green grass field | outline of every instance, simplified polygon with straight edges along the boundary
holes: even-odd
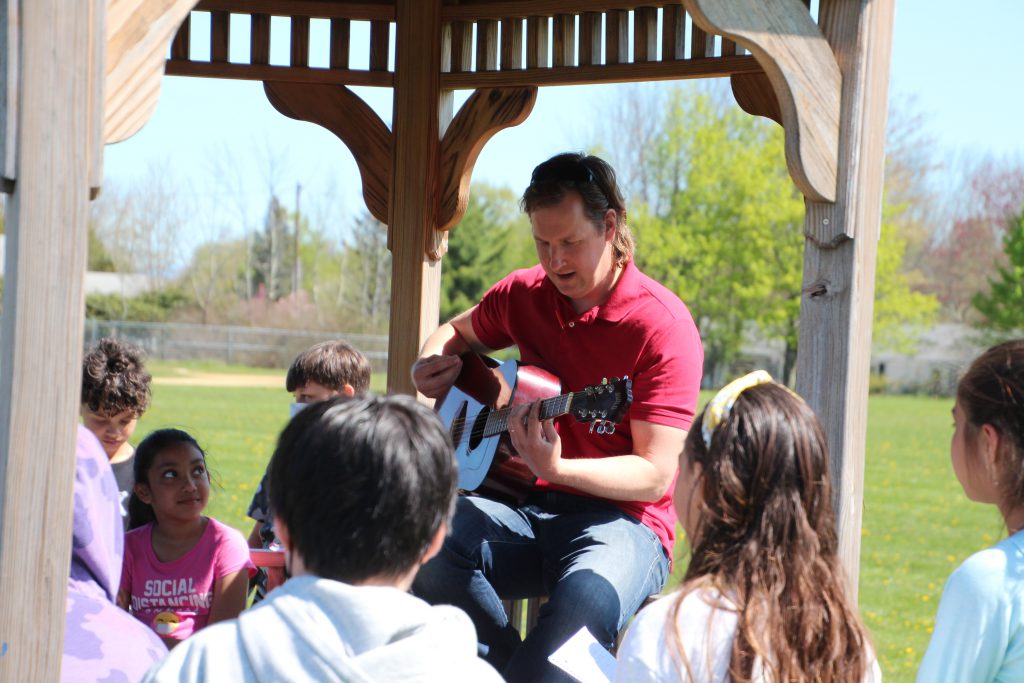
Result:
[[[968,502],[953,475],[948,455],[951,430],[950,400],[914,397],[876,396],[870,400],[859,602],[879,654],[886,681],[912,681],[930,635],[933,618],[946,576],[967,556],[1003,537],[1002,522],[994,508]],[[281,389],[174,386],[155,384],[153,405],[140,422],[134,442],[153,429],[172,425],[188,430],[206,449],[215,484],[207,513],[247,533],[251,526],[244,514],[274,446],[276,436],[287,420],[290,397],[284,390],[281,371]],[[157,378],[174,372],[172,364],[150,364]],[[203,366],[202,370],[220,373],[232,371],[222,366]],[[382,389],[382,378],[374,377],[374,388]]]

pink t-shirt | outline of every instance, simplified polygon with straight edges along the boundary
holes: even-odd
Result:
[[[636,419],[688,431],[694,418],[703,365],[703,351],[700,336],[688,309],[676,295],[629,263],[606,302],[578,315],[569,300],[556,289],[540,266],[516,271],[495,284],[484,296],[472,315],[473,329],[481,343],[494,350],[518,345],[523,364],[538,366],[561,379],[564,391],[578,391],[605,378],[628,376],[633,379],[631,408],[612,436],[588,432],[589,426],[567,416],[555,420],[562,445],[562,458],[593,458],[634,452],[629,422]],[[640,501],[612,501],[615,505],[647,526],[658,536],[671,559],[676,525],[671,484],[661,499],[652,503]],[[575,490],[540,480],[537,487],[587,495]]]
[[[208,524],[196,545],[183,556],[171,562],[162,562],[156,557],[152,543],[152,522],[125,534],[124,556],[120,588],[130,594],[130,612],[160,635],[182,640],[207,625],[216,580],[246,568],[251,574],[256,570],[250,559],[247,543],[240,532],[209,517]]]

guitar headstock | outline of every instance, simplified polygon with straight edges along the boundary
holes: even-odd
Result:
[[[615,430],[614,425],[621,421],[632,403],[632,381],[629,377],[605,379],[601,384],[588,386],[579,392],[574,392],[569,411],[578,421],[591,424],[591,432],[596,427],[599,434],[612,434]]]

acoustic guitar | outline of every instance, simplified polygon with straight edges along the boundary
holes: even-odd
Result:
[[[460,374],[454,385],[437,406],[437,412],[451,434],[459,471],[459,489],[472,491],[493,499],[520,504],[537,479],[526,464],[514,451],[508,432],[508,418],[512,407],[541,399],[540,418],[546,420],[569,414],[599,434],[612,434],[625,415],[632,401],[632,381],[628,378],[613,378],[575,392],[562,393],[561,381],[542,369],[512,361],[499,362],[476,354],[465,354]]]

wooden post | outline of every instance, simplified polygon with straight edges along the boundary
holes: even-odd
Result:
[[[453,101],[450,93],[443,97],[440,87],[441,48],[441,0],[396,0],[396,44],[393,117],[394,159],[388,204],[389,245],[392,255],[392,278],[387,387],[390,392],[414,393],[410,375],[410,368],[427,336],[437,327],[440,297],[441,256],[445,247],[444,234],[436,231],[439,195],[440,138],[452,117]]]
[[[95,42],[104,40],[104,2],[96,0],[69,3],[64,0],[30,0],[16,3],[21,13],[16,111],[8,111],[7,116],[17,116],[16,175],[9,200],[0,356],[0,596],[0,681],[56,681],[60,679],[67,581],[71,551],[76,425],[80,394],[90,159],[103,151],[89,146],[99,136],[92,127],[102,125],[89,106],[97,79],[103,79],[102,56],[97,61]]]
[[[823,33],[833,47],[842,76],[837,201],[833,204],[808,201],[805,228],[806,238],[796,387],[818,413],[828,434],[841,558],[855,597],[858,583],[863,487],[863,474],[876,255],[880,227],[884,149],[894,0],[821,0],[819,19]]]

